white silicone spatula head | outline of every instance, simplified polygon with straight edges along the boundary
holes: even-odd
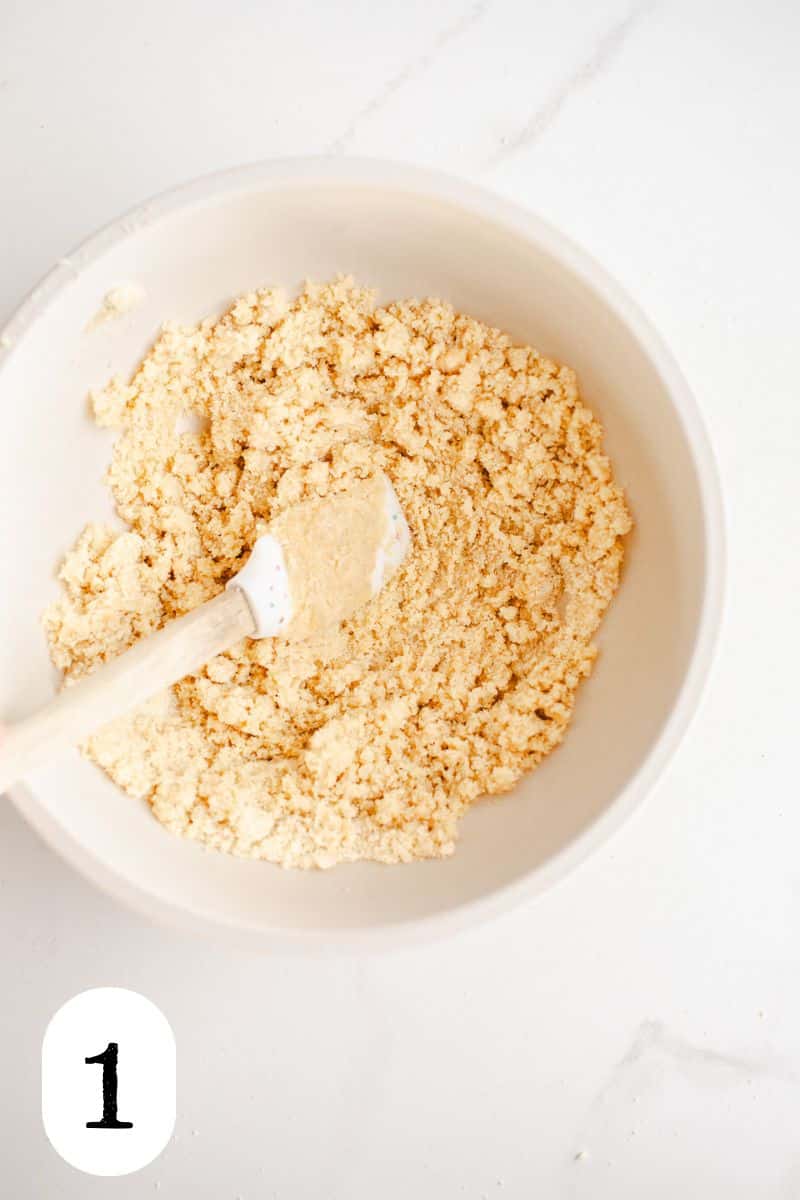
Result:
[[[253,637],[307,638],[350,617],[379,591],[404,560],[410,544],[410,532],[392,485],[382,473],[356,482],[337,494],[295,506],[269,525],[256,542],[246,565],[227,585],[243,590],[256,622]]]

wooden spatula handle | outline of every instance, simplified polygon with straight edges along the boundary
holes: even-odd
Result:
[[[65,747],[79,743],[109,721],[127,712],[206,663],[241,639],[254,633],[255,624],[245,596],[238,587],[232,587],[194,611],[173,621],[73,686],[65,688],[43,709],[17,724],[5,729],[0,737],[0,793],[26,773]]]

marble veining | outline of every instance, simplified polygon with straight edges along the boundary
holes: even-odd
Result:
[[[616,22],[597,40],[588,56],[584,59],[555,87],[514,136],[503,139],[484,164],[486,168],[494,167],[515,153],[536,143],[554,123],[563,109],[578,93],[591,85],[605,73],[644,16],[654,7],[653,0],[645,0],[635,5],[622,19]]]
[[[344,129],[326,148],[327,153],[343,153],[363,123],[380,112],[390,99],[408,83],[429,69],[454,40],[458,38],[478,22],[490,7],[490,0],[479,0],[468,8],[453,22],[442,30],[422,52],[413,58],[382,86],[375,95],[364,104],[348,122]]]
[[[571,1161],[580,1171],[592,1165],[597,1155],[619,1152],[620,1146],[635,1140],[640,1127],[668,1096],[672,1106],[683,1092],[715,1093],[717,1104],[723,1103],[721,1097],[732,1090],[769,1089],[770,1085],[793,1089],[800,1083],[800,1072],[792,1063],[771,1055],[748,1055],[699,1044],[683,1037],[659,1020],[647,1019],[638,1024],[627,1049],[615,1063],[590,1102],[579,1126]],[[605,1166],[614,1166],[614,1160],[605,1157]],[[575,1180],[571,1192],[573,1196],[579,1180]]]
[[[766,1076],[796,1083],[800,1082],[800,1073],[781,1063],[719,1050],[694,1043],[681,1037],[656,1020],[645,1020],[640,1024],[628,1049],[618,1062],[611,1076],[610,1086],[647,1055],[656,1053],[672,1064],[687,1070],[698,1080],[711,1082],[732,1075],[747,1078]]]

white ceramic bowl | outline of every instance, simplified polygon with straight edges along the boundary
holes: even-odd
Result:
[[[720,618],[723,568],[722,519],[715,467],[696,405],[668,352],[636,307],[586,255],[529,213],[467,183],[401,165],[344,159],[295,160],[255,165],[204,178],[154,200],[99,233],[50,273],[10,321],[0,356],[0,404],[2,408],[0,547],[5,612],[0,647],[0,714],[14,719],[51,695],[55,683],[38,617],[57,589],[53,570],[85,521],[111,515],[102,479],[112,439],[89,422],[84,396],[113,372],[131,370],[164,319],[200,319],[249,288],[350,272],[385,298],[433,294],[576,367],[584,396],[607,427],[607,445],[636,517],[622,587],[602,627],[597,670],[581,691],[573,724],[564,745],[508,797],[478,805],[466,818],[456,855],[449,860],[391,868],[363,863],[315,873],[290,872],[207,852],[165,832],[143,804],[130,799],[74,752],[13,790],[12,799],[51,845],[100,886],[154,917],[260,944],[381,943],[441,931],[487,915],[549,886],[600,844],[643,797],[671,755],[697,704]],[[87,335],[83,329],[109,289],[130,280],[145,286],[146,298],[138,310]]]

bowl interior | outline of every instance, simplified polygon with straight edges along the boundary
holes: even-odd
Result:
[[[88,418],[85,396],[115,371],[129,372],[165,318],[189,321],[220,310],[233,296],[261,284],[296,285],[344,271],[377,288],[380,298],[435,294],[577,368],[584,397],[606,425],[607,445],[636,517],[622,587],[602,627],[596,672],[581,692],[573,725],[564,745],[510,796],[478,805],[466,819],[457,854],[448,861],[393,868],[362,863],[319,873],[295,873],[204,852],[164,832],[144,805],[121,794],[101,772],[72,753],[30,778],[26,801],[57,844],[104,878],[133,888],[155,908],[181,910],[231,926],[275,933],[367,930],[430,917],[486,897],[549,865],[606,813],[646,759],[673,705],[686,673],[698,628],[707,567],[701,494],[692,450],[665,381],[636,335],[561,244],[488,215],[476,203],[392,185],[292,178],[222,185],[124,228],[64,279],[0,367],[4,436],[0,445],[0,542],[5,616],[0,644],[0,712],[6,719],[20,716],[53,693],[54,679],[39,622],[40,611],[56,593],[55,569],[85,521],[108,518],[111,507],[102,480],[112,439]],[[147,297],[137,310],[88,334],[83,330],[109,288],[129,280],[143,285]]]

